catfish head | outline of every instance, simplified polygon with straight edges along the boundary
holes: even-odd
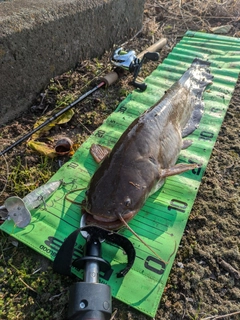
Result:
[[[86,224],[97,225],[106,229],[113,230],[117,230],[124,225],[123,218],[126,223],[133,218],[141,208],[148,196],[151,188],[144,180],[140,171],[135,165],[135,167],[120,165],[120,161],[109,161],[106,158],[93,176],[90,182],[89,186],[82,204],[82,213],[86,213]]]

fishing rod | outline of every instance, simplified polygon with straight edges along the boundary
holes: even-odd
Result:
[[[128,52],[125,51],[120,48],[114,51],[111,62],[116,66],[123,69],[127,70],[131,73],[133,73],[134,78],[131,83],[134,87],[138,88],[143,92],[146,88],[146,84],[136,82],[136,79],[144,62],[147,60],[157,61],[159,59],[159,55],[156,51],[160,50],[168,41],[164,38],[158,41],[154,44],[136,56],[135,51],[132,50]],[[109,73],[103,77],[99,79],[101,82],[67,106],[52,116],[40,125],[35,128],[31,131],[26,134],[2,151],[0,151],[0,156],[5,154],[19,144],[27,139],[32,135],[56,119],[64,113],[69,110],[101,88],[105,86],[109,86],[118,80],[119,74],[116,70]]]
[[[97,90],[105,85],[105,82],[103,81],[100,83],[92,89],[87,92],[81,96],[76,100],[52,116],[44,122],[35,128],[31,131],[26,134],[11,145],[2,151],[0,152],[0,156],[3,155],[9,151],[22,142],[27,139],[36,132],[38,131],[56,119],[64,113],[68,111],[68,110],[72,108],[77,104],[82,101]]]

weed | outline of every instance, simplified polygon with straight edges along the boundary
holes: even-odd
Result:
[[[20,156],[16,157],[16,162],[15,166],[10,166],[9,181],[11,191],[21,197],[27,194],[35,189],[49,180],[53,173],[53,160],[46,157],[39,157],[40,161],[33,166],[31,163],[27,163],[30,161],[27,157],[23,160]]]

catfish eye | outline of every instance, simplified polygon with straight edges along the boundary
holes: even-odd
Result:
[[[131,205],[131,199],[128,197],[127,196],[124,200],[124,204],[127,208],[128,207]]]

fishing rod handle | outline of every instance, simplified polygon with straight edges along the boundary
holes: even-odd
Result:
[[[117,72],[116,71],[112,71],[114,72],[111,72],[107,74],[103,77],[99,78],[99,80],[104,82],[106,84],[104,85],[108,87],[110,86],[118,80],[119,76]]]
[[[150,53],[158,51],[166,45],[167,41],[167,39],[165,38],[163,38],[161,39],[146,49],[137,55],[137,58],[140,59],[144,56],[145,53],[150,52]],[[108,86],[112,85],[114,83],[118,80],[119,76],[119,74],[115,71],[109,73],[103,77],[99,78],[99,80],[105,82],[105,85]]]
[[[150,52],[154,52],[158,51],[163,48],[166,44],[167,43],[167,39],[165,38],[163,38],[161,39],[143,51],[137,55],[137,58],[140,59],[144,56],[145,53]]]

